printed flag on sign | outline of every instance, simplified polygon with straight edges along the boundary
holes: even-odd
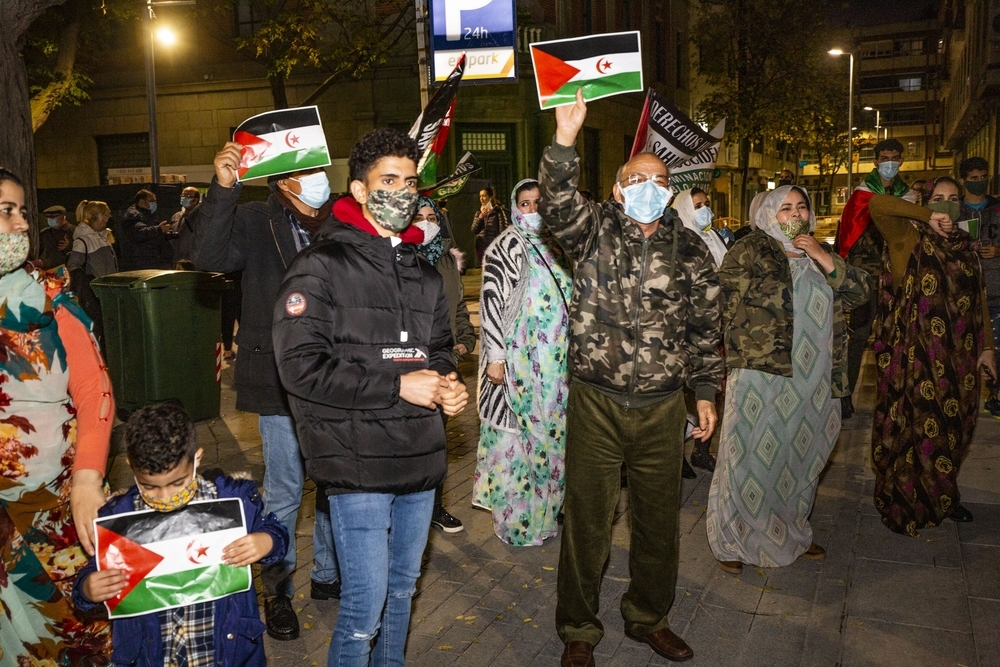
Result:
[[[450,129],[452,115],[459,86],[465,70],[466,57],[464,53],[459,59],[455,67],[444,83],[438,88],[414,123],[408,135],[418,143],[419,161],[417,166],[418,176],[418,188],[425,188],[433,184],[437,178],[437,164],[446,142]]]
[[[584,99],[588,101],[628,92],[639,92],[643,91],[640,37],[637,31],[533,43],[530,46],[538,93],[541,108],[550,108],[574,103],[577,90],[582,88]]]
[[[237,173],[240,181],[331,165],[325,136],[317,106],[263,112],[246,120],[234,132],[233,141],[242,144],[241,161]]]
[[[216,500],[193,501],[181,509],[171,512],[141,511],[125,513],[95,520],[98,570],[117,569],[125,572],[128,582],[120,595],[105,602],[111,619],[128,617],[220,598],[233,593],[249,590],[252,581],[250,566],[238,568],[222,563],[222,549],[247,533],[242,501],[238,498]]]
[[[707,132],[653,89],[649,89],[641,115],[630,157],[642,152],[649,152],[658,156],[670,170],[672,185],[677,192],[698,187],[707,190],[710,185],[722,139],[725,133],[725,120],[719,123],[711,132]]]

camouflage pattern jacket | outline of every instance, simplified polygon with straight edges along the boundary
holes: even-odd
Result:
[[[543,202],[539,211],[564,250],[576,262],[570,320],[569,368],[574,378],[591,385],[626,407],[640,407],[689,385],[698,399],[714,400],[725,372],[718,349],[721,311],[719,282],[713,260],[704,243],[667,209],[658,230],[646,240],[638,224],[629,220],[615,202],[591,203],[577,193],[581,164],[575,149],[554,143],[543,152],[538,178]]]
[[[723,332],[726,349],[726,363],[729,368],[748,368],[786,377],[792,377],[793,308],[791,268],[782,245],[763,231],[756,229],[732,246],[724,259],[719,273],[723,294]],[[872,277],[865,271],[849,264],[825,244],[821,244],[834,260],[835,271],[826,277],[833,292],[833,362],[832,395],[838,398],[849,394],[847,375],[847,330],[843,312],[868,301],[872,290]]]

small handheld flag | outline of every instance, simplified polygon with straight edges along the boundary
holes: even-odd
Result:
[[[250,566],[238,568],[222,563],[222,549],[248,533],[241,498],[230,498],[218,500],[195,501],[173,512],[139,511],[95,519],[98,570],[119,569],[125,573],[127,580],[124,590],[116,597],[105,602],[111,619],[134,616],[220,598],[233,593],[249,590],[252,581]]]
[[[533,43],[530,46],[540,106],[544,109],[575,103],[576,90],[582,88],[584,99],[588,101],[628,92],[639,92],[643,91],[640,36],[638,31],[634,31]]]
[[[446,142],[450,129],[451,120],[459,85],[465,70],[466,57],[464,53],[459,59],[455,67],[444,83],[438,88],[416,120],[409,133],[410,137],[417,141],[420,158],[417,167],[419,188],[424,188],[435,182],[437,175],[437,164]]]
[[[266,112],[249,118],[239,125],[233,134],[233,141],[242,144],[241,159],[237,172],[240,181],[331,165],[328,149],[317,106],[311,106]]]
[[[460,160],[452,174],[432,185],[421,190],[421,194],[436,200],[450,197],[460,192],[472,174],[480,171],[481,167],[471,152],[466,152]]]

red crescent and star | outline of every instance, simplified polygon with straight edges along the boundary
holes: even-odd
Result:
[[[293,148],[299,143],[300,139],[299,137],[291,132],[287,133],[285,138],[285,142],[289,147]]]
[[[196,564],[200,564],[200,559],[207,557],[207,554],[209,547],[199,543],[192,541],[188,546],[186,551],[189,561]]]
[[[604,73],[611,69],[612,63],[605,58],[600,60],[596,64],[596,68],[599,73]]]

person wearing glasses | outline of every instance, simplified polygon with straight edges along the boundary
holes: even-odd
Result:
[[[666,207],[673,196],[667,166],[653,153],[640,153],[619,168],[611,202],[588,202],[577,190],[582,166],[574,144],[588,112],[581,93],[573,105],[557,107],[555,141],[545,150],[539,168],[540,213],[549,230],[575,264],[570,317],[569,369],[571,377],[567,410],[565,513],[558,572],[556,626],[564,647],[562,667],[594,666],[593,650],[604,634],[598,611],[602,572],[609,553],[614,512],[620,493],[622,462],[627,472],[631,523],[630,558],[631,580],[620,604],[627,636],[650,645],[657,654],[674,661],[692,658],[694,651],[670,629],[667,616],[676,590],[679,544],[678,515],[686,413],[683,388],[687,386],[695,393],[698,423],[692,437],[709,441],[716,427],[715,398],[721,383],[724,367],[718,348],[720,333],[720,289],[714,261],[706,245]]]
[[[903,146],[897,139],[887,139],[874,146],[875,167],[852,193],[843,211],[837,231],[836,249],[839,255],[852,265],[863,269],[872,276],[876,285],[882,273],[882,257],[885,240],[872,221],[868,203],[874,195],[888,194],[912,203],[916,202],[918,193],[909,187],[898,174],[903,161]],[[859,376],[864,351],[871,333],[875,306],[871,301],[856,305],[850,313],[850,329],[848,347],[848,378],[847,393],[842,402],[842,418],[848,420],[855,412],[852,396]]]

